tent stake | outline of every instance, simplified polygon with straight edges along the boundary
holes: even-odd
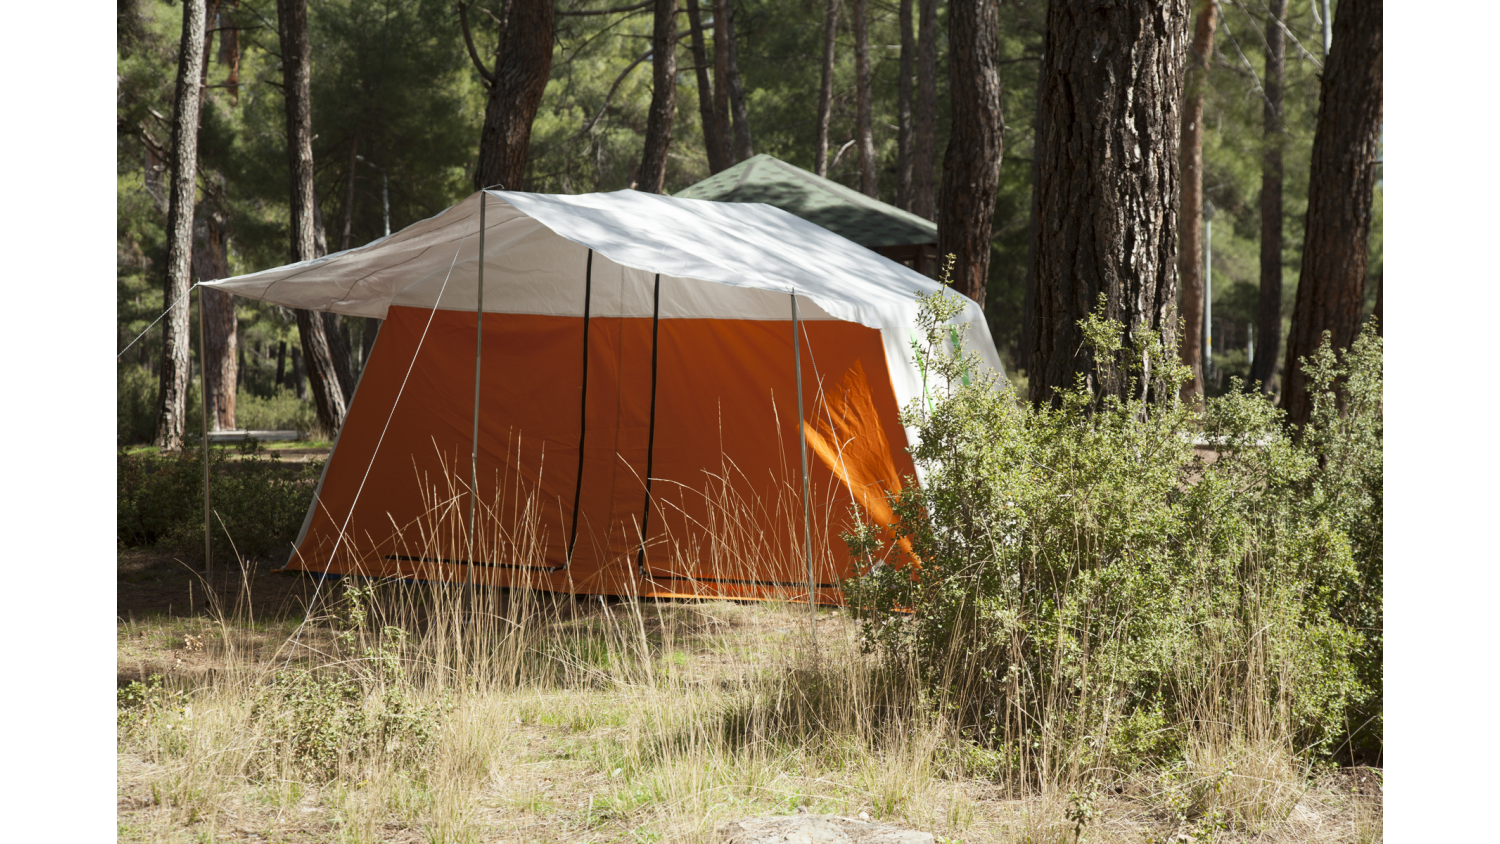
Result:
[[[211,550],[209,445],[208,430],[208,395],[206,349],[206,336],[203,299],[204,293],[200,285],[198,292],[200,380],[200,397],[202,416],[204,478],[203,480],[205,529],[204,534],[204,570],[206,578],[212,576]]]
[[[797,390],[798,424],[801,460],[802,480],[802,493],[804,517],[804,537],[809,593],[809,602],[813,641],[816,647],[816,593],[811,544],[810,521],[810,499],[806,434],[805,430],[801,368],[800,363],[800,323],[795,291],[793,290],[791,297],[793,324],[793,345]]]
[[[468,537],[467,594],[470,611],[474,608],[474,543],[477,494],[477,462],[480,404],[480,392],[485,244],[486,206],[487,192],[481,190],[479,248],[476,344],[476,358],[473,427],[471,443],[471,480]]]

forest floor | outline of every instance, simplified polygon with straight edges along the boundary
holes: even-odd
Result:
[[[743,759],[701,755],[644,762],[626,752],[648,721],[649,690],[606,685],[594,688],[497,692],[462,704],[451,716],[477,737],[478,772],[465,780],[437,777],[424,789],[382,783],[270,784],[232,776],[205,781],[160,751],[122,734],[117,749],[118,841],[255,841],[710,842],[718,825],[747,816],[806,812],[868,817],[933,833],[939,842],[1075,842],[1067,792],[1014,798],[989,779],[939,772],[904,751],[850,750],[843,763],[828,764],[826,754],[742,750]],[[1093,801],[1094,820],[1081,837],[1085,841],[1365,842],[1382,840],[1381,771],[1345,768],[1274,784],[1281,808],[1255,825],[1183,819],[1160,775],[1127,778]],[[189,555],[122,551],[118,557],[117,669],[119,686],[156,675],[189,689],[209,686],[230,667],[220,641],[228,638]],[[808,617],[775,606],[713,603],[671,605],[669,616],[680,627],[670,656],[699,683],[724,683],[790,645],[790,629]],[[273,574],[263,564],[246,573],[222,570],[212,585],[226,601],[252,605],[254,622],[235,622],[237,647],[273,650],[294,631],[313,592],[312,579]],[[852,640],[853,625],[843,613],[824,611],[816,624],[820,641]],[[577,605],[601,618],[628,612],[624,606]]]

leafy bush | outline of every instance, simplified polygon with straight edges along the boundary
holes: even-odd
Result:
[[[296,430],[304,433],[314,431],[317,427],[316,411],[313,402],[298,399],[293,391],[283,386],[277,386],[268,398],[243,390],[239,391],[236,401],[236,427],[245,430]]]
[[[211,449],[211,472],[214,542],[220,553],[230,553],[229,541],[243,555],[264,556],[285,551],[295,539],[310,504],[323,463],[283,464],[277,455],[250,442],[238,449],[238,459],[230,460],[226,449]],[[202,449],[186,449],[176,454],[130,454],[122,450],[117,456],[117,541],[122,547],[161,546],[186,550],[201,547],[203,532],[202,484],[203,483]]]
[[[117,365],[117,446],[150,443],[154,437],[159,380],[149,369],[133,363]],[[196,421],[201,415],[197,382],[190,382],[186,399],[185,419]],[[189,423],[187,437],[193,439],[195,427]]]
[[[279,672],[258,695],[251,709],[251,722],[259,725],[267,754],[263,756],[265,774],[275,776],[284,762],[298,775],[326,782],[366,762],[380,760],[396,768],[420,766],[433,755],[441,720],[452,703],[446,699],[430,705],[417,703],[399,655],[405,634],[398,628],[386,627],[382,644],[364,650],[361,656],[348,662],[343,670],[329,668]],[[355,604],[365,596],[352,589]],[[363,613],[359,612],[357,624],[363,626]],[[353,641],[352,635],[343,638],[346,644]]]
[[[1188,736],[1219,730],[1286,736],[1297,748],[1334,751],[1352,713],[1378,705],[1380,557],[1380,339],[1367,331],[1341,365],[1326,348],[1312,364],[1317,409],[1308,430],[1294,440],[1269,401],[1234,389],[1198,410],[1175,399],[1187,373],[1157,335],[1126,342],[1120,325],[1095,314],[1080,322],[1097,366],[1047,408],[1024,405],[980,368],[948,326],[956,305],[934,296],[921,302],[922,340],[914,344],[933,400],[904,409],[903,421],[921,432],[912,454],[926,476],[892,501],[899,521],[892,536],[865,529],[846,536],[853,551],[874,563],[846,589],[870,648],[913,670],[983,745],[1000,748],[1007,765],[1032,778],[1112,764],[1132,765],[1180,758]],[[1128,400],[1094,393],[1092,385],[1124,385]],[[1194,440],[1206,441],[1217,455],[1212,462],[1194,451]]]

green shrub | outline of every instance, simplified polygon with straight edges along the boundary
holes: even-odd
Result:
[[[154,437],[159,380],[149,369],[133,363],[117,364],[117,443],[118,447],[150,443]],[[192,423],[201,417],[198,384],[194,381],[189,384],[185,410],[185,419],[189,420],[186,435],[187,439],[201,439],[198,426]]]
[[[211,474],[214,541],[218,554],[231,554],[230,540],[241,555],[256,557],[285,553],[295,540],[311,501],[323,463],[319,461],[284,464],[277,455],[250,442],[237,449],[237,459],[229,459],[230,449],[211,449]],[[117,454],[117,541],[121,547],[159,546],[185,550],[201,548],[203,529],[202,485],[203,481],[202,449],[186,449],[176,454]]]
[[[236,427],[243,430],[295,430],[306,433],[316,430],[317,425],[315,405],[311,402],[298,399],[293,391],[283,386],[277,386],[268,398],[243,390],[238,391],[236,402]]]
[[[1314,363],[1318,411],[1300,441],[1283,430],[1282,414],[1263,398],[1234,389],[1198,410],[1175,399],[1187,373],[1157,336],[1126,342],[1121,326],[1096,314],[1080,322],[1097,367],[1049,407],[1032,408],[980,370],[948,326],[955,305],[935,296],[921,302],[922,341],[914,343],[932,399],[904,409],[903,421],[921,432],[912,454],[926,476],[894,499],[898,536],[910,540],[911,556],[869,529],[846,536],[852,551],[874,563],[846,589],[869,645],[893,662],[912,667],[963,725],[1031,777],[1110,764],[1132,765],[1180,758],[1184,741],[1193,732],[1233,729],[1285,735],[1299,748],[1331,753],[1352,714],[1378,700],[1379,608],[1379,453],[1380,339],[1367,331],[1340,369],[1326,350]],[[1213,445],[1218,459],[1207,463],[1192,447],[1198,437]],[[1341,375],[1346,413],[1338,413],[1332,389]],[[1090,387],[1123,384],[1124,401]]]

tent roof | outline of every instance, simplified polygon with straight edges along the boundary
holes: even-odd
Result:
[[[677,197],[725,202],[769,204],[814,223],[868,248],[937,242],[937,225],[932,222],[766,154],[759,154],[680,191]]]
[[[916,296],[946,289],[937,282],[788,212],[764,204],[711,202],[624,190],[611,193],[556,195],[489,190],[486,214],[486,312],[582,316],[584,303],[582,279],[590,259],[595,280],[610,272],[622,280],[618,316],[651,315],[650,282],[653,273],[663,276],[662,318],[787,318],[787,294],[795,289],[804,319],[837,318],[876,328],[904,330],[915,322]],[[206,284],[235,294],[288,306],[360,316],[384,317],[391,304],[473,311],[477,304],[479,192],[449,209],[370,244],[308,261]],[[970,323],[980,349],[993,348],[982,312],[968,299],[958,322]]]

